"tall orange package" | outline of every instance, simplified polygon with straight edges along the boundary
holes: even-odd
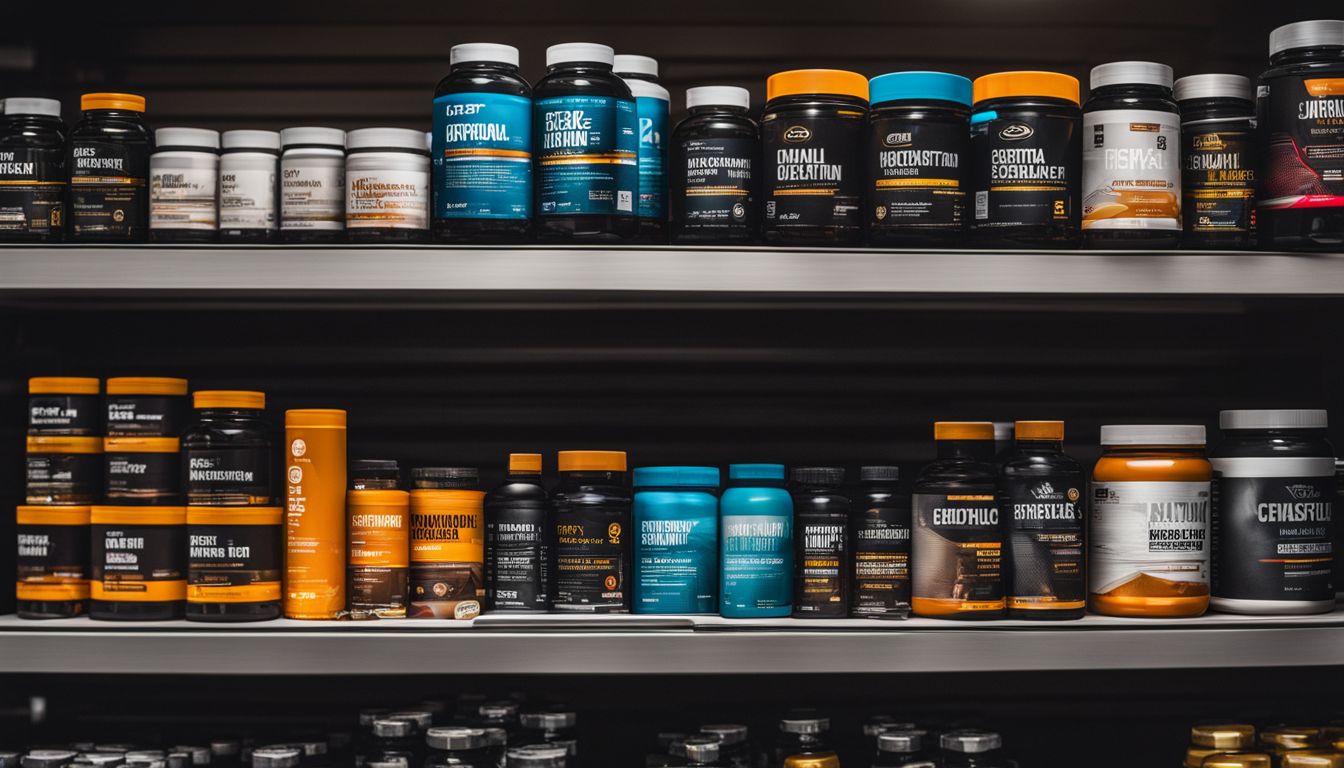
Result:
[[[345,599],[347,423],[346,411],[337,409],[295,409],[286,412],[286,492],[284,616],[294,619],[334,619],[345,609]]]

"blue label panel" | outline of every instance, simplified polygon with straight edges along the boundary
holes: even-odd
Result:
[[[667,136],[669,117],[669,102],[651,97],[640,97],[636,99],[639,128],[639,153],[638,162],[639,186],[638,215],[643,218],[666,220],[666,204],[668,185],[666,173],[667,159],[667,145],[664,140]]]
[[[538,138],[536,153],[538,168],[538,213],[543,216],[600,215],[635,215],[638,189],[638,124],[635,102],[608,96],[571,95],[543,99],[536,102],[534,130]]]
[[[636,613],[680,614],[685,613],[714,613],[717,609],[718,572],[717,498],[705,492],[643,491],[635,493],[633,506],[635,570],[634,609]]]
[[[474,218],[497,219],[530,219],[532,206],[532,145],[531,100],[520,96],[490,93],[458,93],[435,97],[431,153],[433,161],[434,217],[443,219]]]

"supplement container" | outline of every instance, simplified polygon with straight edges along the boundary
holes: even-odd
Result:
[[[668,181],[667,176],[670,117],[670,94],[658,81],[658,62],[651,57],[639,55],[614,55],[613,72],[625,81],[635,99],[638,124],[638,188],[636,202],[636,212],[639,222],[637,241],[648,243],[667,243],[668,195]]]
[[[187,560],[186,507],[94,506],[91,511],[91,602],[89,616],[94,619],[138,621],[183,619],[187,587]]]
[[[1015,425],[1015,448],[999,459],[999,508],[1003,517],[1007,540],[1004,554],[1005,592],[1009,618],[1050,620],[1083,618],[1086,606],[1085,551],[1086,475],[1081,465],[1063,452],[1064,421],[1018,421]]]
[[[420,766],[427,751],[425,743],[425,730],[430,726],[428,722],[421,724],[418,720],[389,715],[371,720],[368,731],[368,742],[363,750],[362,765],[369,766],[377,764],[411,766]],[[361,765],[361,757],[356,757],[356,765]]]
[[[28,390],[28,435],[96,436],[102,433],[102,425],[99,418],[99,395],[101,391],[101,381],[96,378],[74,377],[34,377],[29,379]]]
[[[82,615],[86,612],[89,595],[90,506],[19,506],[16,513],[17,545],[16,612],[19,617],[27,619],[66,618]]]
[[[218,131],[194,128],[160,128],[155,131],[155,151],[150,157],[150,239],[155,242],[182,243],[213,242],[218,236],[218,218],[219,156],[220,136]]]
[[[219,206],[219,238],[222,243],[275,243],[279,238],[279,220],[277,190],[281,141],[279,132],[258,130],[235,130],[223,132],[221,139]]]
[[[686,93],[687,117],[675,126],[671,144],[671,238],[677,244],[751,244],[758,235],[758,171],[760,159],[760,128],[748,115],[751,94],[745,88],[726,86],[707,86],[687,89]]]
[[[104,497],[108,503],[147,506],[163,505],[180,506],[182,502],[180,456],[180,440],[175,437],[110,437],[103,440],[104,466]]]
[[[728,486],[720,500],[720,615],[730,618],[775,618],[791,616],[793,608],[793,498],[785,487],[785,467],[781,464],[731,464],[728,470]]]
[[[280,133],[282,147],[280,188],[281,240],[287,243],[339,243],[345,240],[346,187],[345,182],[345,157],[346,135],[343,130],[321,127],[284,128]]]
[[[1344,245],[1344,29],[1344,20],[1312,20],[1283,25],[1269,34],[1270,66],[1258,79],[1256,107],[1259,157],[1256,198],[1257,236],[1261,248],[1336,251]]]
[[[559,483],[552,494],[554,534],[554,566],[553,609],[563,612],[628,613],[631,609],[631,496],[626,481],[626,453],[622,451],[584,451],[558,452]]]
[[[1103,454],[1093,468],[1090,511],[1088,576],[1091,611],[1108,615],[1169,618],[1203,615],[1209,604],[1211,465],[1205,457],[1205,428],[1201,425],[1102,426],[1101,431]]]
[[[941,734],[939,739],[942,756],[941,765],[945,768],[999,768],[1007,765],[1002,756],[1002,738],[998,733],[974,730],[956,730]]]
[[[477,490],[479,483],[479,470],[474,467],[418,467],[412,469],[412,489],[464,490]]]
[[[187,505],[220,506],[275,506],[278,502],[272,481],[272,453],[268,427],[264,419],[265,393],[252,391],[204,390],[194,393],[195,422],[188,427],[181,439],[182,460],[186,474],[184,485]]]
[[[1250,81],[1241,75],[1206,74],[1184,77],[1175,81],[1173,92],[1181,113],[1182,176],[1182,247],[1189,249],[1244,249],[1252,246],[1254,233],[1255,151],[1255,127],[1254,104]]]
[[[565,768],[568,764],[568,753],[566,749],[539,745],[533,745],[508,749],[506,756],[506,767],[511,768]]]
[[[345,609],[346,555],[347,413],[338,409],[292,409],[285,412],[286,465],[285,582],[284,612],[287,619],[334,619]]]
[[[396,460],[375,459],[358,459],[352,461],[349,470],[350,490],[393,490],[399,488],[400,473],[399,466]]]
[[[422,242],[429,240],[430,165],[423,131],[397,128],[365,128],[347,133],[345,218],[347,236],[350,242],[365,243],[392,242]]]
[[[775,765],[788,765],[788,761],[802,759],[813,761],[822,761],[836,758],[831,742],[829,718],[819,717],[809,711],[793,713],[780,720],[775,753]],[[822,762],[807,762],[806,765],[822,765]],[[839,764],[837,759],[834,765],[838,768]]]
[[[1057,72],[996,72],[973,81],[973,108],[971,118],[971,134],[974,201],[971,225],[973,243],[985,247],[1010,248],[1076,248],[1080,239],[1082,127],[1078,79]]]
[[[536,174],[535,205],[537,233],[542,240],[561,242],[618,242],[630,239],[637,233],[636,201],[639,185],[638,159],[639,129],[635,100],[627,83],[612,72],[614,53],[609,46],[586,43],[567,43],[548,47],[546,55],[547,73],[535,87],[534,128]]]
[[[509,455],[505,481],[488,494],[485,501],[485,582],[489,587],[484,608],[488,611],[546,611],[549,607],[548,539],[547,520],[549,509],[548,495],[542,483],[542,454],[514,453]]]
[[[973,84],[965,77],[939,72],[896,72],[875,77],[868,83],[872,105],[868,120],[866,221],[869,245],[893,247],[952,247],[963,243],[968,221],[967,198],[970,181],[970,148],[969,123]]]
[[[554,709],[555,710],[524,712],[519,715],[520,730],[519,741],[521,745],[549,745],[574,744],[576,739],[577,717],[574,711]]]
[[[250,761],[251,768],[299,768],[302,761],[302,753],[300,749],[283,747],[263,747],[252,750]]]
[[[485,594],[484,563],[484,492],[473,490],[443,490],[418,487],[410,493],[410,618],[471,619],[479,615]]]
[[[1328,439],[1326,410],[1231,410],[1220,412],[1221,439],[1211,458],[1215,482],[1212,524],[1211,608],[1226,612],[1267,615],[1329,612],[1335,608],[1336,585],[1342,574],[1333,574],[1332,547],[1336,524],[1332,515],[1336,488],[1334,468],[1335,451]]]
[[[920,733],[913,731],[884,731],[877,734],[875,739],[876,753],[872,763],[872,768],[898,768],[926,759],[922,753],[923,739]]]
[[[670,467],[638,467],[633,474],[634,575],[634,612],[644,614],[672,614],[715,613],[717,606],[718,501],[719,471],[716,467]]]
[[[485,43],[454,45],[450,51],[450,72],[435,88],[431,152],[433,179],[433,226],[435,238],[443,242],[521,242],[530,238],[533,199],[532,88],[519,74],[519,51],[513,46]]]
[[[347,607],[355,617],[402,618],[406,615],[409,591],[410,497],[406,491],[382,489],[366,489],[347,492],[349,550],[347,560]]]
[[[909,493],[901,488],[899,468],[895,466],[862,466],[860,470],[860,487],[855,499],[853,527],[854,564],[852,616],[862,618],[899,619],[908,617],[911,598],[910,563],[912,518]]]
[[[846,618],[849,614],[853,558],[849,522],[851,502],[840,490],[845,474],[842,467],[794,467],[791,474],[796,532],[794,558],[795,563],[793,613],[794,618]]]
[[[698,730],[702,734],[713,737],[719,745],[719,757],[722,763],[729,768],[750,768],[752,755],[748,726],[739,724],[712,724],[703,726]]]
[[[496,768],[496,763],[489,754],[487,737],[484,730],[475,728],[430,728],[427,733],[426,742],[430,751],[427,759],[423,764],[428,768],[437,768],[451,766],[462,766],[466,768]]]
[[[277,619],[281,614],[281,594],[282,562],[281,545],[284,511],[279,507],[224,508],[218,507],[188,507],[186,516],[189,547],[186,617],[189,621],[238,622]]]
[[[102,478],[102,463],[103,441],[99,437],[31,436],[26,437],[26,503],[32,505],[88,505],[99,501]]]
[[[720,746],[717,739],[708,735],[691,735],[684,739],[681,746],[686,760],[685,765],[695,767],[720,768],[725,764],[720,761]]]
[[[63,239],[66,217],[65,201],[68,177],[64,130],[60,101],[44,98],[11,98],[4,100],[0,125],[0,242],[58,242]]]
[[[994,430],[991,422],[936,422],[933,429],[938,458],[921,471],[914,485],[912,547],[912,608],[915,615],[936,618],[974,620],[1002,618],[1005,606],[1002,566],[1003,537],[997,501],[997,473],[993,464]]]
[[[154,143],[144,119],[145,98],[137,95],[120,93],[88,93],[81,97],[82,117],[69,134],[69,168],[70,177],[68,213],[70,241],[84,243],[107,242],[144,242],[148,233],[149,208],[148,197],[149,158]]]
[[[106,436],[111,437],[179,437],[186,425],[188,380],[179,378],[139,377],[114,377],[107,380],[105,404],[106,408]]]
[[[863,153],[869,90],[867,79],[857,73],[839,70],[813,69],[778,72],[767,79],[767,101],[761,121],[763,164],[763,204],[762,233],[766,243],[774,245],[857,245],[863,238],[863,218],[861,204],[865,175]]]

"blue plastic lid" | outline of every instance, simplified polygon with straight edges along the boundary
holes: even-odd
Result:
[[[972,103],[972,81],[965,77],[948,73],[926,71],[891,72],[875,77],[870,82],[870,103],[875,105],[882,102],[900,100],[934,100],[958,103],[969,107]]]
[[[786,474],[786,467],[781,464],[757,463],[749,464],[730,464],[728,470],[729,480],[759,480],[784,481]]]
[[[681,487],[718,488],[720,479],[720,470],[716,467],[678,466],[637,467],[633,474],[633,487]]]

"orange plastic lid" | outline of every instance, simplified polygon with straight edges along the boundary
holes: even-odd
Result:
[[[990,99],[1034,96],[1056,98],[1072,101],[1076,104],[1080,103],[1080,85],[1077,78],[1062,73],[1043,71],[1012,71],[989,74],[973,80],[973,102],[977,103]]]
[[[558,452],[558,470],[562,472],[573,471],[616,471],[623,472],[627,470],[627,457],[625,451],[574,450]]]
[[[33,394],[89,394],[96,395],[100,393],[100,379],[91,377],[33,377],[29,379],[28,393]]]
[[[542,454],[536,453],[510,453],[508,461],[508,471],[515,473],[519,473],[542,474],[543,460]]]
[[[409,495],[406,491],[391,489],[363,489],[347,491],[347,506],[352,507],[395,507],[406,508],[409,504]]]
[[[91,507],[86,505],[50,505],[36,506],[21,505],[16,507],[16,522],[20,525],[87,525],[90,521]]]
[[[870,97],[868,79],[857,73],[843,70],[823,69],[803,69],[780,72],[772,75],[767,80],[767,100],[787,96],[815,94],[830,94],[855,97],[866,100]]]
[[[186,395],[188,391],[188,380],[180,378],[152,377],[114,377],[107,380],[106,392],[110,395],[157,395],[180,396]]]
[[[196,409],[227,408],[261,410],[265,408],[265,392],[253,391],[209,390],[200,390],[193,393],[193,404]]]
[[[27,436],[26,449],[28,453],[39,454],[101,454],[103,450],[103,438],[94,437],[46,436]]]
[[[108,437],[103,440],[104,452],[141,453],[177,453],[180,448],[180,439],[172,437],[150,437],[131,436],[127,437]]]
[[[1057,420],[1020,420],[1015,422],[1015,438],[1021,440],[1064,440],[1064,422]]]
[[[186,523],[187,507],[157,506],[92,506],[91,511],[91,520],[92,524],[141,525],[182,525]]]
[[[126,93],[100,92],[81,95],[81,111],[96,110],[100,109],[134,111],[142,113],[146,111],[146,99],[142,96]]]
[[[347,411],[340,409],[292,409],[285,412],[285,427],[318,427],[345,428],[347,424]]]
[[[992,441],[994,437],[993,424],[989,422],[970,422],[948,421],[934,423],[934,440],[983,440]]]

